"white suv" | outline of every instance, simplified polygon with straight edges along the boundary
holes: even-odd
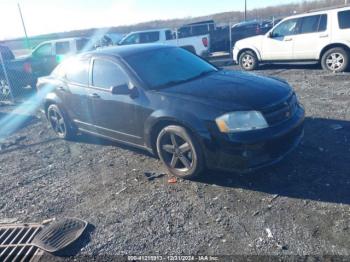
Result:
[[[289,17],[283,20],[268,32],[267,34],[244,39],[236,43],[233,50],[233,58],[243,69],[248,71],[256,69],[260,63],[287,62],[321,62],[322,67],[327,70],[335,72],[343,72],[348,68],[350,55],[350,7],[344,7],[329,10],[313,12]]]

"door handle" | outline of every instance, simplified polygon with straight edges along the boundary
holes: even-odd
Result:
[[[324,35],[320,35],[320,38],[326,38],[330,35],[326,34],[322,34]]]
[[[285,38],[284,41],[292,41],[294,39],[292,38]]]
[[[88,95],[92,98],[96,98],[97,99],[101,97],[97,94],[95,93]]]

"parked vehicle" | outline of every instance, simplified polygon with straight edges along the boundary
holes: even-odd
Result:
[[[43,76],[49,75],[56,66],[64,59],[72,55],[74,55],[84,51],[90,51],[93,49],[93,45],[88,38],[68,38],[64,39],[46,41],[38,45],[33,51],[30,56],[23,58],[26,62],[31,64],[33,74],[38,77]]]
[[[232,26],[232,46],[234,46],[237,41],[254,36],[267,34],[266,33],[274,26],[274,23],[278,23],[280,20],[273,21],[269,20],[265,20],[261,21],[254,21],[242,22]]]
[[[32,69],[30,64],[25,61],[20,59],[16,60],[14,55],[12,51],[8,47],[4,46],[0,46],[0,98],[6,98],[11,95],[10,90],[12,91],[12,95],[16,96],[21,93],[23,88],[35,88],[36,84],[36,77],[32,75]]]
[[[350,38],[350,7],[345,7],[312,12],[294,16],[285,19],[264,35],[245,39],[237,42],[233,50],[233,60],[239,63],[244,70],[253,70],[257,68],[260,63],[287,62],[319,62],[325,70],[336,72],[343,72],[348,68],[349,64]]]
[[[205,57],[209,55],[209,46],[210,48],[209,40],[209,36],[208,34],[197,36],[187,37],[183,38],[179,38],[176,32],[174,32],[169,29],[161,29],[157,30],[152,30],[133,32],[127,35],[120,41],[118,45],[146,44],[149,43],[159,43],[177,46],[185,49],[200,56]]]
[[[63,62],[49,77],[39,78],[37,89],[48,92],[43,107],[49,121],[59,137],[67,139],[75,136],[78,131],[121,142],[151,151],[159,157],[172,174],[186,178],[192,178],[198,175],[206,168],[234,170],[244,172],[277,162],[298,145],[303,133],[304,110],[300,105],[291,87],[285,82],[281,80],[232,71],[221,71],[202,59],[183,49],[164,45],[137,45],[103,49],[85,54]]]

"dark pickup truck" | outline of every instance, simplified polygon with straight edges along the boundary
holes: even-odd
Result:
[[[24,89],[30,88],[34,89],[36,85],[37,79],[32,73],[32,68],[30,63],[25,59],[15,59],[15,56],[9,48],[5,46],[0,46],[0,98],[7,98],[11,96],[17,96],[22,94]]]

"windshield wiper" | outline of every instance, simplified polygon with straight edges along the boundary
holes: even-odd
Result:
[[[195,76],[187,79],[179,80],[170,81],[164,84],[154,87],[154,89],[161,89],[171,87],[175,85],[181,84],[184,83],[198,79],[208,75],[214,72],[218,72],[215,70],[207,70],[209,71],[204,71],[198,75]]]

